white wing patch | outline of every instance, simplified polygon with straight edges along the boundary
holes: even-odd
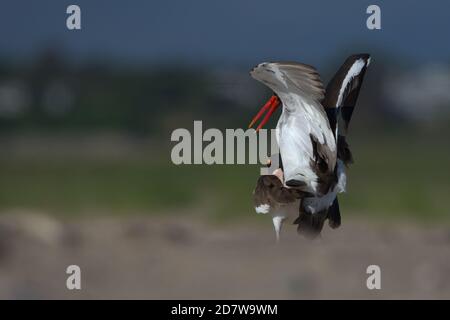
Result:
[[[337,171],[338,181],[335,187],[335,191],[338,193],[342,193],[346,191],[346,185],[347,179],[345,171],[345,167],[343,161],[339,159],[338,158],[337,165]]]
[[[363,58],[356,60],[346,75],[342,84],[337,101],[336,106],[337,107],[341,105],[344,93],[347,86],[354,77],[358,76],[365,65],[365,62]]]
[[[270,209],[270,205],[268,204],[262,204],[260,205],[256,207],[255,206],[256,213],[261,214],[265,214],[269,213]]]

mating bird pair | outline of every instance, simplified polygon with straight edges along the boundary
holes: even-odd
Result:
[[[285,219],[295,216],[294,224],[298,224],[298,232],[309,238],[314,238],[319,235],[327,218],[331,228],[338,228],[341,223],[337,194],[345,191],[346,185],[345,167],[352,163],[352,155],[346,140],[347,131],[366,70],[370,63],[370,57],[367,53],[349,56],[325,89],[318,73],[314,67],[296,62],[281,62],[261,63],[250,71],[251,76],[269,87],[275,93],[249,124],[251,128],[267,110],[267,113],[257,128],[257,131],[266,123],[277,108],[282,104],[282,112],[276,128],[276,136],[280,151],[280,167],[271,174],[259,177],[254,193],[255,212],[272,215],[276,236],[278,241],[282,224]]]

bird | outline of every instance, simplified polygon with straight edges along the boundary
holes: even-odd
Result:
[[[334,75],[325,88],[318,72],[313,66],[296,62],[268,62],[260,63],[249,72],[251,76],[271,89],[274,94],[250,122],[249,129],[267,112],[261,123],[257,126],[256,132],[264,126],[278,107],[282,106],[282,111],[276,127],[276,137],[279,147],[280,167],[270,174],[259,177],[253,195],[256,213],[270,213],[273,219],[277,240],[284,220],[291,217],[296,210],[298,216],[293,223],[297,225],[297,231],[307,238],[314,239],[319,236],[327,219],[330,227],[334,229],[341,225],[341,218],[337,194],[345,192],[347,180],[346,169],[353,161],[352,153],[346,139],[349,125],[367,68],[372,60],[368,53],[350,55]]]
[[[300,202],[300,198],[305,196],[305,193],[298,189],[284,186],[284,178],[282,168],[278,168],[268,175],[261,175],[258,179],[253,195],[255,210],[258,214],[271,214],[276,236],[276,241],[279,242],[281,229],[284,220],[289,216],[297,214]],[[269,159],[267,166],[270,167],[273,159]],[[270,158],[279,157],[279,153],[271,156]]]

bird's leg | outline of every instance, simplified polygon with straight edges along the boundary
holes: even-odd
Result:
[[[280,237],[280,233],[283,221],[285,218],[281,216],[273,216],[273,222],[276,235],[276,240],[278,244]]]

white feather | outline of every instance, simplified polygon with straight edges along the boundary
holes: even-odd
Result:
[[[268,204],[262,204],[260,205],[256,207],[255,206],[256,213],[261,214],[267,214],[270,210],[270,205]]]
[[[355,61],[352,66],[349,70],[345,77],[341,87],[337,101],[336,107],[340,106],[341,105],[345,89],[350,82],[355,76],[359,75],[361,71],[365,65],[365,61],[362,58]]]
[[[338,159],[337,162],[337,171],[338,181],[335,187],[336,194],[337,193],[342,193],[346,191],[346,187],[347,179],[345,170],[345,166],[342,160]]]
[[[315,197],[305,198],[303,201],[303,209],[312,214],[319,212],[328,208],[331,206],[338,193],[345,192],[346,188],[346,177],[345,168],[344,164],[342,160],[337,160],[337,169],[338,181],[336,185],[333,190],[321,197]]]
[[[294,93],[280,93],[280,97],[283,102],[283,111],[277,126],[278,133],[277,134],[280,151],[283,156],[283,164],[285,181],[293,179],[306,182],[308,188],[310,192],[317,192],[317,176],[311,166],[311,161],[314,157],[310,134],[313,134],[321,144],[327,144],[332,152],[336,152],[336,142],[325,115],[316,110],[322,106],[316,106],[317,102],[305,99]]]

